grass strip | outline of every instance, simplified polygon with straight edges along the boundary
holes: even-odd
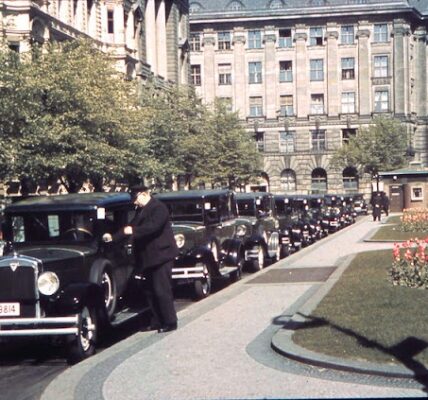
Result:
[[[296,344],[311,350],[328,355],[356,360],[390,364],[401,364],[410,359],[418,361],[428,366],[428,314],[425,309],[428,302],[428,290],[394,286],[388,281],[388,269],[392,261],[392,251],[386,250],[358,254],[339,280],[310,316],[310,321],[294,333],[293,340]]]
[[[396,242],[405,241],[414,238],[426,238],[428,235],[428,231],[417,231],[405,232],[401,230],[400,225],[388,225],[380,227],[370,239],[371,240],[376,240],[381,241],[385,240],[398,241]]]

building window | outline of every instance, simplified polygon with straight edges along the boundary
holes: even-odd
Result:
[[[317,129],[311,131],[311,147],[312,151],[324,151],[326,148],[326,131],[324,130]]]
[[[256,132],[255,138],[256,142],[256,147],[259,152],[263,152],[264,150],[264,132]]]
[[[346,193],[347,192],[357,192],[358,190],[358,174],[356,168],[352,167],[348,167],[344,169],[342,174],[343,178],[343,187]]]
[[[311,46],[319,46],[323,44],[323,31],[322,27],[313,27],[311,28],[310,29],[310,40],[309,42]]]
[[[292,36],[291,29],[279,29],[279,35],[278,46],[281,48],[291,48],[292,46]]]
[[[250,117],[258,117],[263,116],[263,98],[259,96],[253,96],[255,97],[250,97],[249,101],[250,111]]]
[[[291,95],[283,95],[281,96],[280,97],[280,112],[281,116],[290,116],[294,115],[293,102],[293,96]]]
[[[327,189],[327,175],[325,170],[321,168],[317,168],[312,171],[311,178],[311,190],[313,194],[326,193]]]
[[[343,92],[342,95],[342,99],[341,103],[342,111],[343,114],[351,113],[355,113],[355,93],[353,92]]]
[[[269,8],[274,9],[278,9],[283,7],[284,5],[282,1],[283,0],[272,0],[269,5]]]
[[[190,38],[189,45],[190,47],[190,51],[200,51],[201,49],[201,38],[200,33],[191,33]]]
[[[281,189],[286,192],[295,191],[296,191],[296,175],[294,171],[290,169],[285,169],[287,170],[282,171],[280,179]]]
[[[108,34],[113,34],[114,32],[114,11],[112,10],[107,10],[107,30]]]
[[[348,128],[346,129],[342,129],[342,146],[346,146],[349,142],[351,138],[356,136],[356,129],[354,128]]]
[[[292,82],[293,80],[292,61],[280,61],[279,65],[280,65],[279,81],[282,82]]]
[[[387,24],[375,24],[374,27],[374,42],[387,42],[388,40],[388,28]]]
[[[312,94],[311,96],[310,113],[313,114],[323,114],[324,112],[324,95],[322,94]]]
[[[323,59],[312,59],[314,60],[310,60],[310,80],[313,81],[323,81],[324,76],[323,65]]]
[[[233,1],[229,4],[228,8],[229,10],[234,11],[238,11],[243,9],[244,8],[243,4],[239,1]]]
[[[411,188],[411,200],[414,201],[423,201],[424,198],[423,193],[423,188],[419,186],[415,187],[417,186]]]
[[[191,65],[191,80],[192,84],[196,86],[200,86],[201,84],[201,66],[199,65]]]
[[[231,36],[230,32],[218,32],[218,49],[221,50],[227,50],[231,49]]]
[[[354,44],[354,26],[350,25],[348,26],[342,26],[341,29],[341,44]]]
[[[280,152],[287,153],[293,153],[294,151],[294,141],[295,133],[294,131],[290,131],[286,130],[288,131],[281,131],[279,134],[279,146]]]
[[[251,49],[257,49],[262,47],[261,31],[257,30],[253,30],[255,31],[249,31],[248,34],[248,48]]]
[[[231,85],[232,81],[231,77],[232,75],[231,73],[232,69],[231,64],[219,64],[218,67],[219,85]]]
[[[262,63],[260,62],[249,62],[249,83],[251,84],[262,83]]]
[[[374,56],[374,77],[387,77],[388,75],[388,56]]]
[[[355,69],[354,65],[355,63],[355,59],[353,58],[342,58],[341,60],[342,74],[342,80],[351,80],[355,78]]]
[[[388,112],[389,108],[389,94],[388,90],[376,90],[375,93],[375,112]]]

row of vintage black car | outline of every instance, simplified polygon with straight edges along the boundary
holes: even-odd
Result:
[[[7,243],[4,256],[0,258],[0,337],[23,336],[47,336],[63,338],[69,348],[69,361],[78,361],[94,353],[99,333],[106,327],[118,324],[148,308],[144,295],[144,278],[135,266],[132,239],[117,243],[104,243],[101,238],[105,232],[113,233],[130,221],[135,212],[128,193],[90,193],[28,198],[8,206],[5,211],[5,222],[2,227],[3,235]],[[225,276],[234,281],[240,279],[244,268],[253,271],[261,270],[268,260],[278,260],[332,232],[353,222],[356,215],[350,204],[341,196],[274,196],[268,193],[235,193],[229,190],[163,192],[156,197],[166,204],[170,211],[175,238],[181,252],[174,262],[173,283],[190,285],[195,297],[199,299],[209,295],[213,279]]]

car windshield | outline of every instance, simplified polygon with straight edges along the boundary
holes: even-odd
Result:
[[[172,221],[182,221],[199,222],[203,222],[204,209],[204,205],[202,200],[198,201],[189,201],[191,200],[183,201],[166,201],[162,200],[167,206],[169,210]]]
[[[31,213],[13,214],[8,216],[8,221],[10,228],[11,241],[18,243],[45,242],[80,242],[91,241],[94,236],[94,217],[92,213],[88,212],[48,212],[46,213]]]

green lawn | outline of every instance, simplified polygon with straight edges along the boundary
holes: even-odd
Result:
[[[305,325],[294,333],[293,338],[295,343],[311,350],[333,356],[384,363],[405,364],[416,360],[428,366],[428,290],[414,289],[403,287],[394,287],[389,283],[387,271],[392,260],[392,251],[363,252],[357,256],[336,284],[311,315],[312,322]]]
[[[380,227],[370,239],[371,240],[385,241],[386,240],[397,241],[397,242],[401,241],[405,241],[412,238],[426,238],[428,235],[428,231],[419,231],[405,232],[400,229],[400,225],[389,225]]]

